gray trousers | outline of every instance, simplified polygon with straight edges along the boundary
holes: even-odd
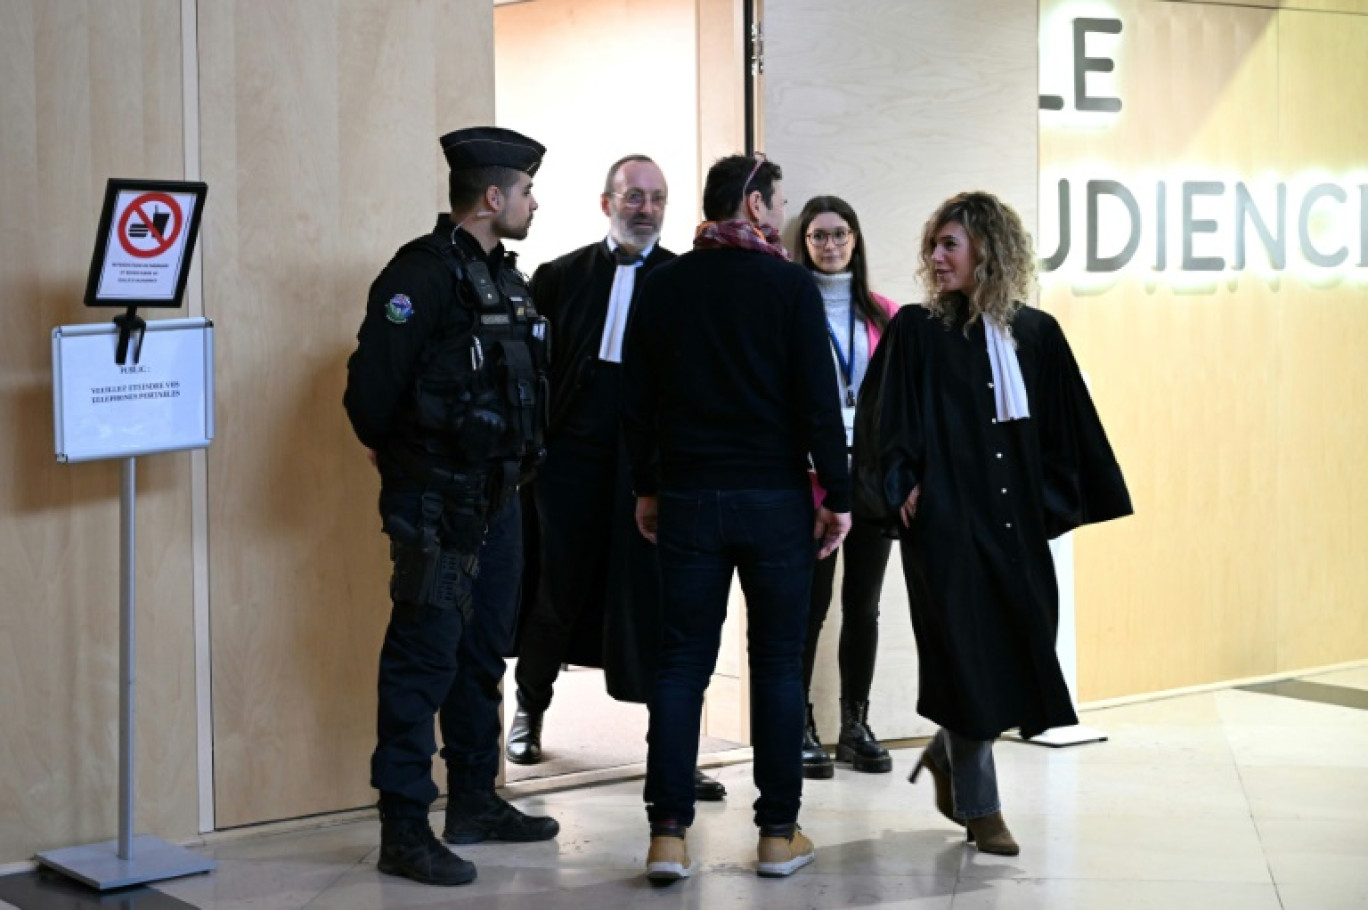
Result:
[[[928,760],[938,768],[949,771],[952,783],[955,816],[960,820],[975,819],[1000,811],[1001,807],[992,752],[993,740],[981,741],[964,738],[942,727],[937,732],[927,748]]]

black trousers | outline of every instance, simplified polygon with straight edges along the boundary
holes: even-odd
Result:
[[[438,715],[450,793],[493,789],[499,765],[501,694],[499,688],[516,619],[522,560],[521,516],[516,495],[493,518],[479,554],[479,574],[471,580],[474,609],[468,621],[459,609],[435,609],[395,603],[381,653],[378,687],[377,745],[372,757],[371,783],[380,793],[380,809],[387,817],[425,818],[439,791],[432,777],[432,756],[436,748],[433,718]],[[385,506],[413,521],[418,521],[416,494],[411,497],[392,497]]]
[[[893,542],[884,536],[876,526],[856,520],[841,548],[846,563],[841,594],[842,620],[838,659],[842,700],[861,702],[868,700],[872,686],[878,640],[879,604],[884,577]],[[834,554],[817,562],[814,568],[803,669],[804,692],[809,694],[819,637],[832,597],[837,559]]]

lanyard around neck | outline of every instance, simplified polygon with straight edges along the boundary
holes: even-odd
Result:
[[[849,355],[843,349],[829,319],[827,321],[828,333],[846,390],[846,407],[855,406],[855,397],[853,388],[855,347],[854,342],[855,318],[854,299],[849,303],[849,316],[848,335]]]

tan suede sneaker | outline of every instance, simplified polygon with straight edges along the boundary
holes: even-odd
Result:
[[[687,848],[685,837],[680,828],[681,834],[653,834],[647,857],[647,878],[655,882],[670,882],[690,876],[693,866]]]
[[[809,864],[815,859],[815,848],[813,842],[794,824],[786,831],[781,828],[762,828],[758,846],[757,874],[763,877],[784,877]]]

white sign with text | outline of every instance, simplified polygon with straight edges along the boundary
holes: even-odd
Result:
[[[213,436],[213,323],[205,317],[148,321],[137,362],[116,363],[115,354],[119,338],[119,328],[111,324],[57,327],[52,333],[55,452],[59,463],[123,457],[207,447]]]

